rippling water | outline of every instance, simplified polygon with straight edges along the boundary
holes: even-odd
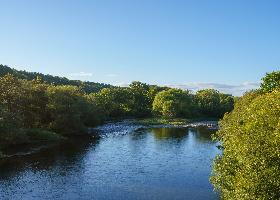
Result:
[[[11,161],[0,168],[0,199],[63,199],[67,200],[76,199],[117,199],[156,199],[160,200],[169,199],[195,199],[199,200],[212,199],[218,199],[209,181],[212,160],[219,151],[211,140],[209,130],[203,129],[161,128],[141,129],[137,131],[133,129],[125,134],[116,134],[111,130],[105,127],[102,131],[107,130],[106,136],[95,142],[90,142],[82,140],[76,140],[41,152],[31,156]]]

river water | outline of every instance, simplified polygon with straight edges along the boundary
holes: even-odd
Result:
[[[215,143],[211,141],[211,130],[194,128],[147,128],[137,129],[120,125],[116,126],[112,125],[102,127],[98,130],[103,137],[96,141],[89,141],[75,139],[68,142],[26,157],[15,159],[0,167],[0,199],[9,199],[13,200],[22,199],[62,199],[69,200],[73,199],[130,200],[145,199],[166,200],[186,199],[195,200],[218,199],[209,181],[209,176],[211,172],[211,164],[214,158],[219,152]]]

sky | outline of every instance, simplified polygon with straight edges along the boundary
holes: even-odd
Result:
[[[280,1],[276,0],[178,0],[0,0],[0,63],[20,70],[33,71],[66,77],[72,79],[76,79],[107,83],[118,85],[125,85],[135,80],[148,83],[194,90],[205,88],[214,88],[224,92],[240,95],[246,90],[257,88],[265,73],[280,69]]]

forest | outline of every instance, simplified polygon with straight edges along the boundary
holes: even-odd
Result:
[[[194,94],[190,91],[165,87],[150,85],[136,81],[131,83],[128,87],[117,87],[104,84],[69,80],[65,78],[55,77],[38,73],[33,73],[22,71],[18,71],[2,65],[0,67],[1,74],[0,81],[0,149],[11,145],[57,141],[68,137],[87,134],[88,127],[93,127],[109,120],[118,120],[126,118],[145,118],[149,117],[170,118],[186,118],[190,119],[199,118],[212,118],[219,119],[227,112],[232,111],[235,99],[232,95],[224,94],[212,89],[200,90]],[[91,88],[85,90],[85,85]]]

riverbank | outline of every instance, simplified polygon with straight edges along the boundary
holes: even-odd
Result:
[[[218,120],[220,119],[214,118],[199,118],[193,119],[175,118],[147,118],[143,119],[135,119],[133,123],[138,125],[149,126],[149,127],[152,126],[179,127],[194,127],[203,126],[212,129],[218,129]]]
[[[214,131],[218,129],[218,121],[207,119],[209,120],[202,120],[200,121],[187,119],[177,118],[170,119],[156,118],[148,118],[144,119],[130,119],[118,121],[111,121],[99,126],[92,128],[89,129],[89,131],[98,135],[102,138],[105,138],[109,136],[116,136],[125,135],[129,133],[144,129],[153,128],[202,128],[209,129]]]
[[[73,138],[84,138],[85,140],[96,139],[109,136],[107,134],[116,135],[124,135],[129,133],[140,129],[151,128],[185,128],[194,127],[192,128],[203,127],[209,129],[218,130],[218,125],[217,120],[211,119],[194,119],[172,118],[147,118],[143,119],[129,119],[118,121],[115,120],[93,128],[88,128],[88,134],[84,134],[73,136],[62,136],[53,132],[42,130],[34,129],[26,131],[21,133],[18,138],[10,138],[10,140],[14,140],[7,144],[0,144],[0,160],[9,159],[25,156],[36,153],[42,150],[46,149]]]
[[[39,152],[44,149],[50,148],[55,145],[63,143],[74,138],[81,138],[87,140],[95,138],[99,138],[94,134],[86,134],[68,135],[64,135],[58,134],[54,132],[49,131],[40,129],[26,129],[20,131],[16,134],[7,135],[1,138],[0,147],[0,160],[10,159],[13,158],[25,156],[33,154]]]
[[[0,159],[4,159],[14,157],[31,154],[49,146],[65,140],[66,138],[56,133],[49,131],[38,129],[23,129],[25,130],[21,130],[15,134],[5,134],[7,135],[1,137],[0,148]]]

